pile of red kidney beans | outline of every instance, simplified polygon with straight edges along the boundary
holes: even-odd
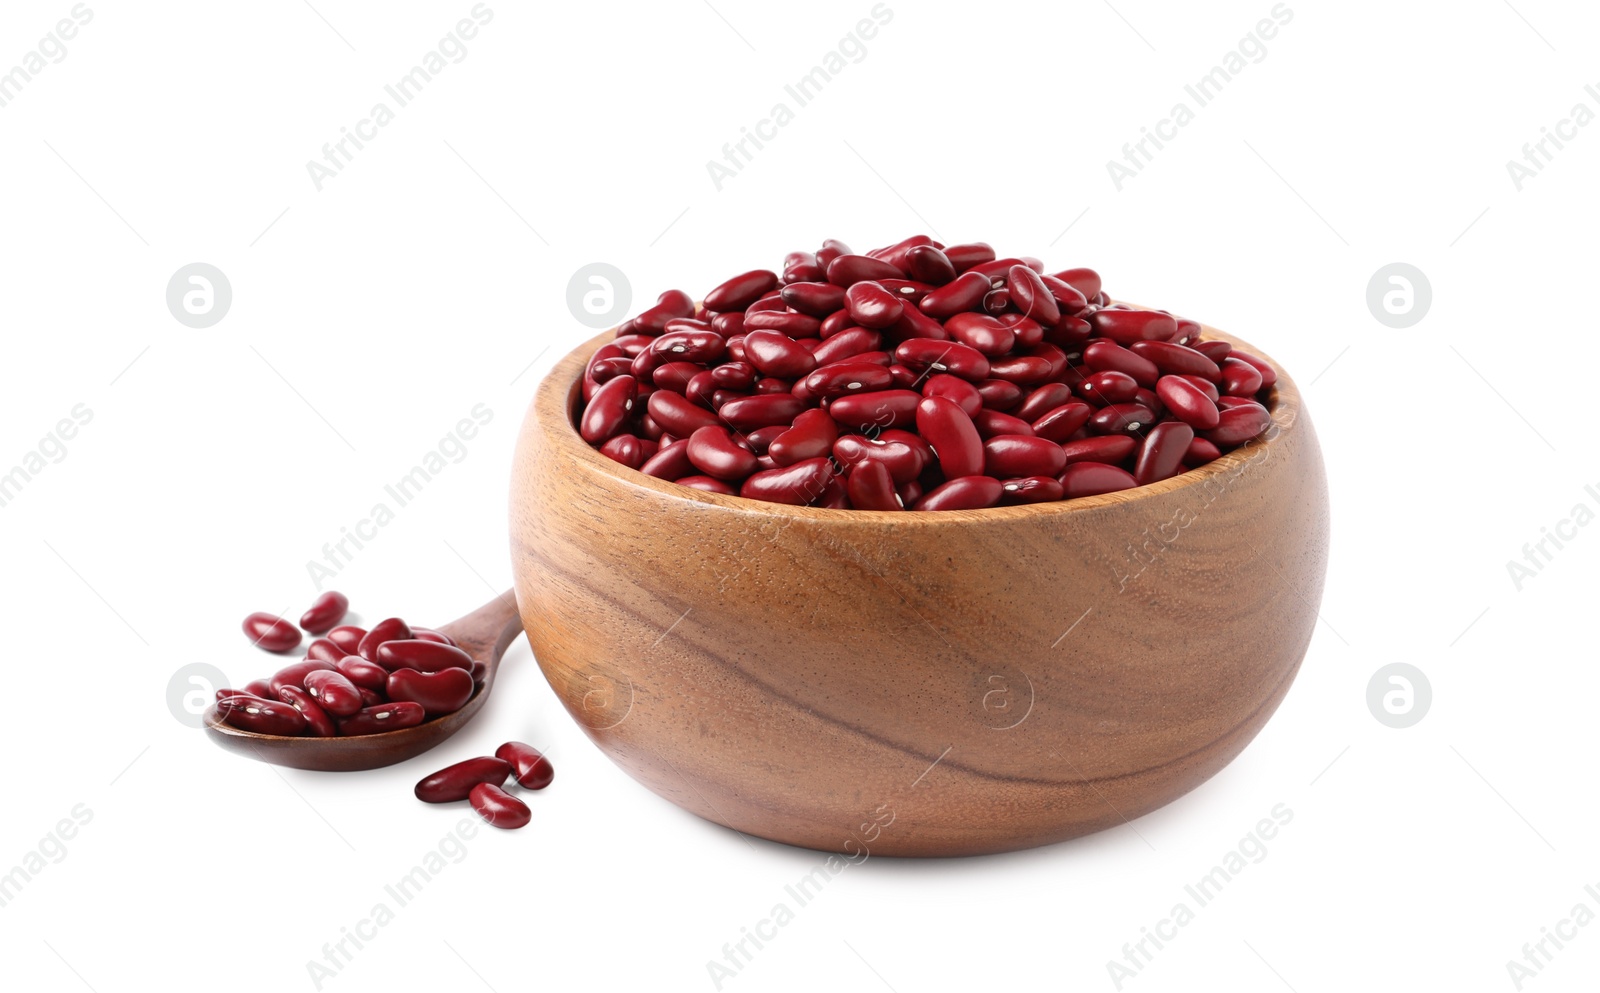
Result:
[[[584,374],[578,428],[583,439],[623,466],[698,489],[782,503],[838,509],[947,510],[1050,501],[1112,492],[1162,480],[1215,459],[1266,431],[1271,417],[1263,402],[1278,376],[1265,360],[1202,337],[1198,322],[1109,302],[1096,271],[1080,268],[1047,274],[1037,258],[1001,258],[984,242],[945,246],[922,235],[862,255],[831,239],[815,252],[790,252],[779,272],[754,269],[710,289],[699,305],[684,291],[669,290],[592,355]]]
[[[401,618],[386,618],[368,629],[339,624],[348,610],[348,598],[331,590],[321,595],[300,620],[300,626],[268,613],[251,613],[242,624],[245,635],[260,648],[277,653],[289,652],[301,643],[301,629],[315,636],[304,659],[285,666],[269,678],[253,680],[242,689],[217,689],[216,714],[221,721],[242,730],[268,735],[326,737],[374,734],[414,726],[462,708],[484,681],[485,667],[461,650],[448,635],[426,628],[411,627]]]

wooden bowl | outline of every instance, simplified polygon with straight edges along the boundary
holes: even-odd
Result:
[[[748,834],[844,855],[951,856],[1024,849],[1116,826],[1169,803],[1219,771],[1253,739],[1283,699],[1307,649],[1321,595],[1329,541],[1326,484],[1319,446],[1295,385],[1280,367],[1268,433],[1216,462],[1157,484],[1073,501],[971,511],[883,512],[798,508],[702,492],[631,471],[591,449],[571,426],[581,370],[609,332],[572,351],[543,382],[522,425],[511,491],[511,536],[518,605],[540,667],[572,715],[606,754],[649,789],[702,817]],[[1209,327],[1205,334],[1259,351]]]

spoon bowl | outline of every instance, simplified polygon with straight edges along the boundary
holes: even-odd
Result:
[[[482,682],[462,709],[412,727],[377,734],[346,737],[279,736],[251,733],[221,722],[214,705],[204,716],[206,734],[221,747],[256,760],[282,766],[319,771],[353,771],[378,768],[401,762],[427,751],[450,737],[477,714],[492,690],[500,662],[508,646],[523,630],[513,595],[507,592],[467,615],[437,629],[454,639],[461,649],[488,669]]]

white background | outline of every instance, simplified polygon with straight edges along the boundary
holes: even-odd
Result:
[[[849,65],[719,192],[705,169],[870,13],[870,1],[490,5],[493,21],[319,193],[305,169],[465,16],[472,3],[91,4],[94,19],[0,111],[1,473],[20,462],[80,402],[94,419],[1,510],[7,691],[0,873],[23,863],[80,803],[93,817],[0,912],[8,989],[312,989],[307,969],[471,811],[419,806],[409,787],[432,768],[519,736],[549,750],[559,771],[522,832],[485,831],[323,989],[715,989],[706,969],[823,856],[746,838],[683,814],[612,767],[564,713],[519,641],[482,716],[437,754],[367,775],[284,772],[223,753],[168,712],[167,683],[186,664],[211,663],[238,683],[276,667],[237,632],[249,610],[301,612],[315,592],[305,569],[480,402],[494,420],[336,579],[363,614],[443,623],[510,585],[505,519],[510,456],[521,414],[544,370],[590,333],[567,312],[566,281],[580,265],[603,260],[627,274],[637,308],[671,285],[699,294],[726,276],[836,236],[863,250],[921,231],[1102,271],[1110,293],[1205,320],[1256,343],[1294,373],[1323,442],[1333,499],[1334,551],[1318,628],[1297,684],[1260,738],[1216,779],[1153,815],[1080,841],[1007,856],[924,862],[873,859],[838,876],[724,990],[1116,989],[1107,970],[1278,803],[1293,820],[1124,990],[1515,990],[1507,965],[1600,885],[1593,791],[1596,527],[1585,528],[1518,590],[1505,565],[1600,489],[1594,432],[1596,171],[1600,126],[1588,126],[1518,191],[1505,166],[1600,86],[1594,8],[1543,0],[1440,4],[1288,2],[1293,20],[1120,192],[1105,167],[1270,14],[1270,1],[887,4],[893,15]],[[1432,711],[1408,730],[1383,727],[1366,708],[1368,679],[1393,661],[1419,666],[1433,685]],[[199,260],[231,278],[233,309],[209,330],[181,326],[163,303],[169,276]],[[1366,308],[1368,278],[1396,260],[1427,273],[1434,303],[1414,328],[1385,328]],[[72,3],[11,0],[0,9],[0,72],[34,51]],[[1600,926],[1587,926],[1523,989],[1589,990],[1600,969]]]

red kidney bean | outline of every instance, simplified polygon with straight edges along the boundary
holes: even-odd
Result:
[[[1003,479],[1017,477],[1040,476],[1054,476],[1062,471],[1065,464],[1065,457],[1060,445],[1047,439],[1027,435],[1013,434],[994,436],[983,442],[983,474]]]
[[[926,461],[919,449],[900,439],[882,438],[868,438],[857,435],[845,435],[836,440],[833,450],[833,458],[852,472],[862,463],[868,461],[880,462],[888,469],[895,486],[902,486],[915,480],[924,469]]]
[[[1102,283],[1100,275],[1094,269],[1084,268],[1075,268],[1061,271],[1053,274],[1054,278],[1058,279],[1076,289],[1088,300],[1092,301],[1100,294]]]
[[[981,309],[991,315],[999,315],[1007,312],[1013,306],[1008,289],[1001,288],[992,290],[986,294],[981,304]]]
[[[1228,354],[1238,360],[1253,366],[1260,374],[1262,378],[1262,389],[1272,388],[1276,383],[1278,378],[1276,369],[1266,360],[1247,352],[1239,351],[1233,351]]]
[[[602,443],[621,430],[631,414],[637,392],[637,380],[631,375],[617,377],[600,386],[584,410],[580,423],[580,433],[584,440],[592,444]]]
[[[825,279],[825,271],[814,253],[800,251],[790,253],[785,257],[783,269],[782,282],[786,284],[798,282],[813,282]]]
[[[425,709],[419,704],[407,701],[381,703],[364,707],[352,716],[339,719],[337,725],[342,736],[357,736],[382,733],[416,726],[424,722],[426,715]]]
[[[750,451],[758,455],[767,454],[772,441],[792,427],[791,425],[770,425],[765,427],[752,430],[742,436],[743,442],[747,444]],[[809,411],[799,416],[804,418]],[[692,472],[692,468],[685,471]]]
[[[261,679],[255,679],[246,684],[244,692],[249,695],[270,699],[276,695],[269,680]]]
[[[1195,436],[1194,428],[1181,421],[1168,421],[1157,424],[1149,430],[1138,454],[1133,476],[1139,485],[1145,485],[1165,479],[1182,471],[1182,460]]]
[[[366,635],[367,630],[358,626],[347,625],[337,627],[328,632],[326,637],[333,642],[347,654],[357,654],[361,639]]]
[[[305,690],[305,680],[308,674],[317,671],[334,671],[334,665],[321,660],[307,659],[284,667],[276,672],[268,681],[270,693],[261,695],[269,699],[278,697],[283,687],[290,686]]]
[[[727,402],[717,412],[718,418],[739,432],[770,425],[789,423],[806,408],[807,404],[786,392],[739,398]]]
[[[1059,443],[1064,443],[1081,428],[1085,426],[1096,409],[1090,405],[1079,401],[1070,401],[1054,408],[1034,420],[1032,426],[1035,435]]]
[[[776,331],[793,338],[815,339],[820,335],[821,320],[807,315],[782,311],[769,310],[751,314],[747,313],[745,325],[747,331],[763,330]]]
[[[1194,343],[1191,347],[1205,355],[1218,365],[1232,353],[1231,343],[1218,339],[1213,339]]]
[[[413,634],[406,622],[398,618],[388,618],[375,625],[361,640],[357,653],[365,660],[374,662],[378,661],[378,650],[381,645],[390,641],[412,639]]]
[[[553,781],[554,771],[550,762],[540,751],[522,742],[510,741],[501,745],[495,752],[495,756],[509,763],[513,774],[521,787],[531,790],[539,790],[545,788]]]
[[[1183,318],[1178,318],[1176,322],[1178,329],[1170,343],[1185,346],[1195,342],[1203,332],[1203,328],[1198,322]]]
[[[335,668],[358,688],[365,688],[375,691],[382,691],[385,687],[388,675],[387,670],[377,663],[371,662],[354,655],[349,655],[337,662]]]
[[[828,456],[831,452],[838,435],[837,423],[828,411],[819,408],[805,411],[795,418],[793,426],[772,440],[768,452],[777,467],[789,466],[804,460]]]
[[[306,631],[314,635],[325,635],[342,620],[348,611],[349,603],[348,599],[344,594],[330,590],[321,594],[301,617],[300,626]]]
[[[1158,367],[1151,361],[1131,351],[1112,341],[1103,339],[1090,342],[1083,350],[1083,363],[1093,371],[1120,371],[1132,376],[1139,386],[1153,387],[1160,375]]]
[[[918,307],[927,316],[935,318],[946,318],[978,307],[992,288],[988,276],[975,272],[967,272],[929,293],[919,302]]]
[[[512,775],[513,767],[505,758],[482,756],[456,763],[429,775],[418,782],[414,788],[416,798],[427,803],[449,803],[467,799],[473,788],[481,784],[501,785]]]
[[[873,250],[867,253],[871,257],[881,259],[896,265],[901,265],[907,254],[912,248],[920,246],[928,246],[941,247],[932,238],[926,235],[914,235],[892,245]]]
[[[714,384],[718,388],[734,390],[750,390],[758,378],[755,368],[746,361],[730,361],[716,366],[709,370]]]
[[[749,477],[740,488],[739,496],[793,505],[806,505],[817,499],[833,477],[834,469],[830,458],[820,457],[801,461],[789,466],[758,472]]]
[[[288,704],[301,714],[306,723],[306,729],[303,734],[313,737],[333,737],[338,735],[338,730],[334,721],[322,707],[304,690],[290,686],[284,686],[278,693],[279,700]]]
[[[645,445],[650,444],[652,453],[655,447],[653,443],[647,443],[632,435],[615,435],[600,446],[599,451],[611,459],[632,469],[639,469],[647,457]]]
[[[348,654],[331,640],[324,638],[320,638],[311,642],[308,647],[307,658],[326,662],[335,665]]]
[[[991,507],[999,502],[1003,494],[1003,487],[998,479],[980,475],[972,475],[951,479],[928,492],[913,504],[913,510],[922,511],[981,509]]]
[[[894,382],[893,374],[887,367],[861,361],[846,361],[822,366],[802,380],[806,390],[811,396],[830,399],[857,393],[869,393],[890,388]]]
[[[1109,370],[1095,373],[1085,378],[1078,388],[1078,392],[1085,398],[1102,406],[1132,402],[1139,387],[1132,376],[1122,372]]]
[[[1140,341],[1128,346],[1134,353],[1152,361],[1164,375],[1198,375],[1211,380],[1219,379],[1220,373],[1218,365],[1202,353],[1182,345],[1160,341]]]
[[[851,318],[848,309],[841,308],[823,319],[819,327],[818,335],[821,340],[825,341],[840,333],[858,327]]]
[[[655,340],[649,352],[658,363],[681,361],[697,363],[710,363],[721,359],[726,352],[726,338],[714,330],[668,331]],[[637,361],[634,370],[638,371]]]
[[[588,371],[589,376],[597,386],[619,375],[630,374],[633,360],[626,357],[616,357],[591,362]]]
[[[939,373],[928,377],[921,389],[922,396],[942,396],[957,403],[969,417],[975,417],[983,407],[983,399],[977,388],[968,381],[946,373]]]
[[[1075,400],[1072,389],[1062,383],[1047,383],[1029,392],[1026,398],[1013,412],[1019,418],[1032,422],[1058,407]]]
[[[747,362],[765,376],[792,379],[804,375],[812,370],[816,363],[814,356],[796,341],[786,335],[773,331],[758,330],[749,332],[744,339]]]
[[[1132,455],[1141,442],[1129,435],[1107,435],[1086,438],[1062,443],[1062,449],[1067,465],[1083,462],[1092,462],[1110,464],[1120,463]]]
[[[635,330],[648,334],[657,334],[664,330],[666,324],[672,319],[692,317],[695,311],[694,301],[688,294],[680,290],[668,290],[659,296],[656,304],[644,311],[630,322]]]
[[[443,632],[428,628],[412,626],[413,639],[433,641],[442,644],[459,647],[455,639]]]
[[[531,811],[525,803],[491,783],[479,783],[470,790],[469,799],[474,810],[492,826],[504,829],[515,829],[523,827],[531,821]]]
[[[1018,384],[1006,380],[990,378],[977,381],[976,387],[983,402],[984,408],[1003,412],[1012,412],[1023,400],[1023,391]]]
[[[257,734],[281,736],[299,736],[308,729],[307,719],[291,705],[282,701],[242,695],[236,695],[219,700],[215,705],[217,716],[223,722],[238,729]]]
[[[1263,378],[1258,368],[1236,356],[1230,356],[1221,363],[1221,377],[1220,382],[1221,392],[1229,396],[1240,397],[1254,397],[1263,387]]]
[[[1011,351],[1016,339],[1013,331],[991,315],[967,312],[953,315],[946,320],[944,326],[953,339],[970,347],[988,357],[1002,356]]]
[[[1269,426],[1271,419],[1267,410],[1256,402],[1224,409],[1220,413],[1217,427],[1202,433],[1205,439],[1222,448],[1232,448],[1256,437]]]
[[[736,339],[740,338],[744,332],[744,314],[740,312],[718,314],[710,319],[711,330],[723,335],[726,341],[727,357],[733,360],[741,360],[743,356],[737,345]]]
[[[920,482],[914,480],[908,483],[897,486],[896,492],[903,507],[913,508],[923,495],[925,491]]]
[[[1218,398],[1217,405],[1221,411],[1235,407],[1258,404],[1258,401],[1252,397],[1229,396],[1225,395]]]
[[[670,480],[674,480],[682,476],[692,474],[694,470],[687,456],[688,439],[683,439],[663,447],[640,467],[640,471],[653,477]]]
[[[469,669],[472,658],[459,647],[418,639],[391,640],[379,646],[374,661],[388,671],[404,668],[427,672],[433,672],[452,667]]]
[[[1035,432],[1029,422],[1001,412],[983,408],[972,419],[981,438],[986,440],[1001,435],[1014,435],[1033,436]]]
[[[860,326],[873,329],[886,328],[896,323],[904,313],[905,304],[876,281],[865,280],[851,284],[846,292],[846,307],[851,318]]]
[[[1178,377],[1189,382],[1197,388],[1210,400],[1214,403],[1218,402],[1221,396],[1215,384],[1210,380],[1204,377],[1189,375],[1183,375]]]
[[[1012,257],[988,261],[971,267],[970,272],[981,274],[990,280],[991,288],[999,288],[1005,285],[1007,275],[1011,267],[1019,264],[1029,268],[1027,260]]]
[[[984,455],[982,442],[970,417],[955,403],[947,398],[935,396],[921,399],[916,408],[915,419],[918,432],[935,451],[943,475],[950,480],[968,476],[978,476],[983,474]],[[923,501],[932,497],[931,492]]]
[[[943,250],[958,272],[962,272],[974,266],[994,261],[996,257],[994,249],[986,243],[975,242],[946,246]]]
[[[1222,453],[1221,449],[1209,440],[1197,436],[1191,442],[1183,460],[1185,465],[1192,468],[1211,462],[1221,457]]]
[[[1043,324],[1052,324],[1060,320],[1061,312],[1056,299],[1041,280],[1040,275],[1024,265],[1014,265],[1007,272],[1007,283],[1012,301],[1021,313]]]
[[[895,490],[895,483],[891,472],[887,465],[875,459],[865,459],[853,466],[847,474],[847,492],[852,508],[863,510],[896,511],[904,508]]]
[[[1156,311],[1101,309],[1091,314],[1088,319],[1092,328],[1100,335],[1125,346],[1140,340],[1168,340],[1176,331],[1176,320],[1169,315]]]
[[[1063,486],[1057,479],[1047,476],[1038,476],[1007,479],[1002,481],[1003,502],[1024,504],[1056,501],[1062,499],[1064,492]]]
[[[778,285],[778,276],[769,270],[754,270],[731,278],[705,294],[704,303],[707,309],[713,311],[724,311],[743,310]]]
[[[867,256],[846,254],[836,258],[827,265],[827,281],[840,287],[849,287],[859,282],[883,279],[903,279],[907,274],[900,268],[887,262]]]
[[[819,319],[825,318],[844,307],[845,293],[843,288],[827,282],[796,282],[784,286],[781,292],[781,298],[790,307],[799,312]]]
[[[1038,354],[1032,351],[1044,341],[1044,328],[1038,321],[1018,313],[1005,313],[996,316],[996,320],[1013,332],[1015,343],[1015,347],[1027,355]],[[1053,346],[1046,346],[1057,352],[1061,351]],[[1063,362],[1065,357],[1062,352]]]
[[[1216,403],[1191,381],[1180,376],[1170,375],[1161,377],[1156,384],[1156,392],[1162,403],[1176,418],[1196,429],[1207,430],[1217,427],[1219,415]]]
[[[687,391],[688,385],[697,374],[709,371],[697,363],[682,361],[666,362],[656,367],[651,373],[651,381],[657,388],[670,390],[681,394]]]
[[[1133,476],[1121,468],[1103,463],[1085,461],[1071,464],[1064,469],[1059,479],[1067,499],[1096,495],[1124,490],[1137,485]]]
[[[361,709],[361,696],[356,686],[337,670],[318,670],[306,674],[304,681],[305,691],[330,714],[339,717],[348,717]]]
[[[881,346],[882,336],[879,332],[864,328],[852,327],[835,334],[820,343],[812,353],[818,368],[866,353],[878,350]]]
[[[1038,275],[1038,279],[1057,304],[1058,312],[1065,315],[1077,315],[1089,306],[1088,298],[1075,287],[1053,275]]]
[[[688,458],[692,465],[702,473],[731,483],[741,481],[757,469],[756,456],[749,451],[735,444],[727,429],[719,426],[708,426],[697,430],[690,436],[687,451]]]
[[[674,481],[679,485],[704,491],[730,495],[737,495],[738,491],[721,481],[708,476],[698,475],[693,475],[680,478]]]
[[[385,692],[390,701],[409,701],[422,705],[430,718],[455,712],[467,703],[474,691],[475,684],[469,669],[451,667],[432,672],[425,672],[404,668],[394,670],[387,677]]]
[[[620,336],[610,342],[608,347],[620,349],[622,353],[631,357],[639,354],[647,349],[654,339],[649,335],[634,334],[632,335]]]
[[[910,248],[905,255],[905,266],[911,278],[937,286],[945,284],[955,279],[957,275],[956,267],[944,250],[930,245],[921,245]]]
[[[865,432],[876,429],[901,428],[915,423],[917,403],[922,399],[920,394],[911,390],[886,389],[864,394],[839,397],[830,403],[828,411],[835,421],[851,430]]]
[[[896,343],[913,339],[947,340],[950,336],[939,321],[926,314],[917,307],[905,307],[898,321],[884,331]]]
[[[702,333],[716,330],[709,321],[692,318],[670,319],[664,326],[664,332],[668,333],[685,332],[693,332]],[[651,341],[647,350],[654,351],[655,341]]]
[[[917,371],[932,370],[938,372],[947,372],[975,382],[989,377],[989,361],[981,352],[959,342],[924,339],[910,339],[900,343],[895,350],[894,356],[897,361]]]
[[[836,475],[825,485],[823,493],[817,500],[812,503],[813,507],[828,509],[850,509],[850,504],[846,487],[840,476]]]
[[[1155,415],[1150,409],[1140,404],[1128,402],[1112,404],[1102,408],[1092,415],[1088,424],[1090,430],[1098,434],[1141,434],[1155,421]]]
[[[256,646],[268,651],[278,653],[286,652],[298,646],[301,640],[301,632],[296,626],[277,616],[263,612],[256,612],[247,616],[242,623],[242,630]]]
[[[719,424],[717,414],[698,406],[685,398],[669,392],[659,391],[650,395],[646,404],[649,415],[667,431],[677,436],[685,438],[701,427]]]

